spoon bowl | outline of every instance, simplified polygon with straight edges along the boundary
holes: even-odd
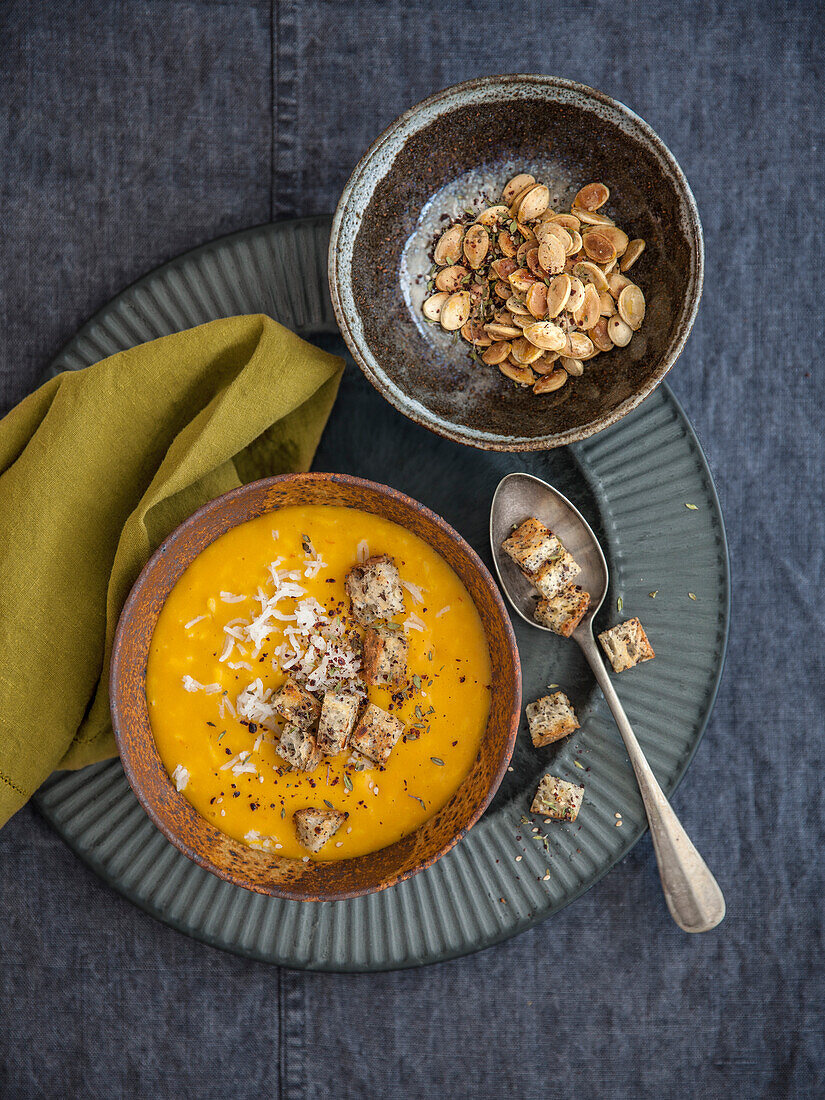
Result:
[[[592,631],[592,621],[605,599],[609,581],[607,562],[593,530],[579,511],[564,495],[539,478],[523,472],[515,472],[504,477],[497,488],[491,508],[490,531],[493,560],[502,588],[516,612],[533,627],[552,633],[548,628],[536,622],[533,615],[538,599],[536,590],[510,557],[500,547],[515,527],[529,517],[535,517],[554,532],[582,570],[575,582],[591,594],[590,606],[577,629]]]
[[[607,563],[594,532],[576,507],[553,487],[533,475],[518,472],[507,475],[498,485],[491,508],[490,529],[493,559],[502,588],[519,616],[538,629],[549,630],[532,617],[539,598],[530,581],[500,547],[513,530],[531,516],[545,524],[559,539],[581,568],[575,582],[590,595],[590,606],[571,636],[578,643],[594,674],[619,729],[636,776],[648,820],[666,902],[674,920],[685,932],[705,932],[717,926],[725,916],[725,901],[718,884],[679,822],[656,778],[635,735],[595,641],[591,623],[606,597],[609,579]]]

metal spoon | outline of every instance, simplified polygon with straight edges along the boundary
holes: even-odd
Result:
[[[557,535],[582,569],[577,581],[591,596],[590,608],[572,635],[583,651],[615,719],[630,758],[644,802],[666,902],[674,921],[686,932],[704,932],[717,926],[725,917],[725,901],[718,884],[687,835],[658,784],[633,731],[604,664],[593,635],[592,623],[604,600],[608,587],[608,565],[591,527],[568,499],[541,479],[525,473],[510,473],[500,482],[491,507],[490,532],[494,562],[503,589],[517,613],[534,628],[547,630],[532,618],[538,594],[500,546],[515,526],[531,516],[543,521]]]

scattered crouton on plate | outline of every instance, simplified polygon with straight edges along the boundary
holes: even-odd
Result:
[[[369,558],[364,563],[353,566],[347,575],[345,583],[347,593],[351,602],[353,617],[364,625],[369,625],[377,620],[388,619],[405,611],[404,595],[398,570],[392,558],[386,555],[378,555]]]
[[[531,806],[531,813],[565,821],[575,821],[583,800],[584,788],[548,774],[542,778]]]
[[[371,702],[367,707],[350,739],[351,748],[380,765],[386,764],[392,750],[404,731],[404,723],[396,717]]]
[[[364,639],[362,663],[362,675],[366,683],[376,686],[395,686],[405,681],[407,672],[408,640],[401,630],[380,626],[367,627]]]
[[[534,617],[537,622],[563,637],[569,637],[578,625],[588,608],[590,601],[590,594],[577,586],[573,586],[551,599],[540,599],[534,612]]]
[[[526,711],[531,735],[534,746],[543,747],[568,735],[580,727],[573,708],[565,694],[560,691],[548,696],[546,696],[527,706]]]
[[[614,669],[617,673],[630,668],[641,662],[652,659],[655,655],[654,651],[638,618],[632,618],[598,635],[600,642]]]
[[[331,809],[322,809],[314,807],[308,807],[294,811],[293,818],[299,843],[313,853],[317,853],[336,832],[348,817],[347,813]]]

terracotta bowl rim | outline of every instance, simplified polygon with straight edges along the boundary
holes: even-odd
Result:
[[[110,709],[115,740],[126,777],[140,804],[153,823],[171,843],[196,864],[222,879],[255,892],[286,899],[306,902],[343,900],[378,892],[404,881],[430,866],[453,848],[479,820],[497,792],[512,757],[520,722],[522,705],[522,675],[515,634],[504,600],[491,574],[477,553],[463,537],[439,515],[412,497],[384,484],[352,475],[327,472],[300,472],[262,478],[235,488],[205,503],[168,534],[144,565],[123,606],[115,632],[109,674]],[[199,526],[205,517],[222,508],[227,502],[262,488],[300,482],[340,484],[362,489],[397,501],[440,529],[458,548],[486,588],[511,657],[512,676],[502,690],[507,690],[514,700],[498,765],[485,793],[466,822],[433,854],[428,855],[412,867],[378,882],[348,889],[338,889],[312,895],[275,883],[266,886],[248,881],[243,875],[221,867],[206,855],[182,839],[166,822],[145,790],[140,776],[150,767],[134,759],[128,741],[128,725],[122,710],[122,650],[144,588],[155,568],[184,533]],[[174,798],[185,802],[206,826],[213,828],[176,789],[154,746],[160,772]],[[244,845],[223,833],[228,840],[245,850]],[[141,672],[141,682],[145,684],[145,662]]]
[[[611,426],[635,409],[666,377],[683,350],[697,315],[704,283],[704,239],[697,203],[684,173],[670,149],[648,123],[622,102],[583,83],[551,75],[514,73],[485,76],[451,85],[425,98],[402,113],[381,132],[362,155],[344,187],[334,213],[328,252],[328,281],[336,321],[352,356],[372,385],[400,412],[415,422],[452,441],[486,450],[512,452],[548,450],[582,440]],[[635,392],[601,415],[586,423],[563,431],[537,436],[508,439],[502,436],[486,436],[447,420],[432,412],[418,413],[416,403],[406,391],[401,398],[373,368],[368,341],[360,339],[352,327],[340,290],[343,275],[338,259],[339,239],[352,192],[383,146],[405,128],[424,110],[466,93],[497,86],[504,90],[517,84],[533,84],[551,91],[558,90],[576,93],[610,108],[631,122],[670,170],[684,202],[692,263],[683,302],[678,314],[674,336],[655,369]]]

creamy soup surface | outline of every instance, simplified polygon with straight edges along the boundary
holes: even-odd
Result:
[[[438,553],[412,533],[380,517],[360,510],[318,505],[285,508],[240,525],[213,542],[185,571],[164,603],[151,643],[145,686],[152,729],[163,763],[182,793],[202,815],[231,837],[285,857],[325,860],[347,858],[377,850],[410,833],[447,802],[471,768],[489,717],[491,673],[489,654],[480,617],[460,579]],[[268,701],[290,675],[321,698],[326,687],[360,684],[366,699],[401,719],[406,727],[383,769],[346,751],[323,758],[311,773],[292,769],[277,752],[283,722],[268,712]],[[408,675],[401,688],[365,687],[360,680],[360,629],[352,621],[344,577],[357,562],[377,553],[392,556],[404,587],[405,611],[394,618],[409,640]],[[317,855],[299,844],[293,820],[295,810],[328,806],[349,816]]]

